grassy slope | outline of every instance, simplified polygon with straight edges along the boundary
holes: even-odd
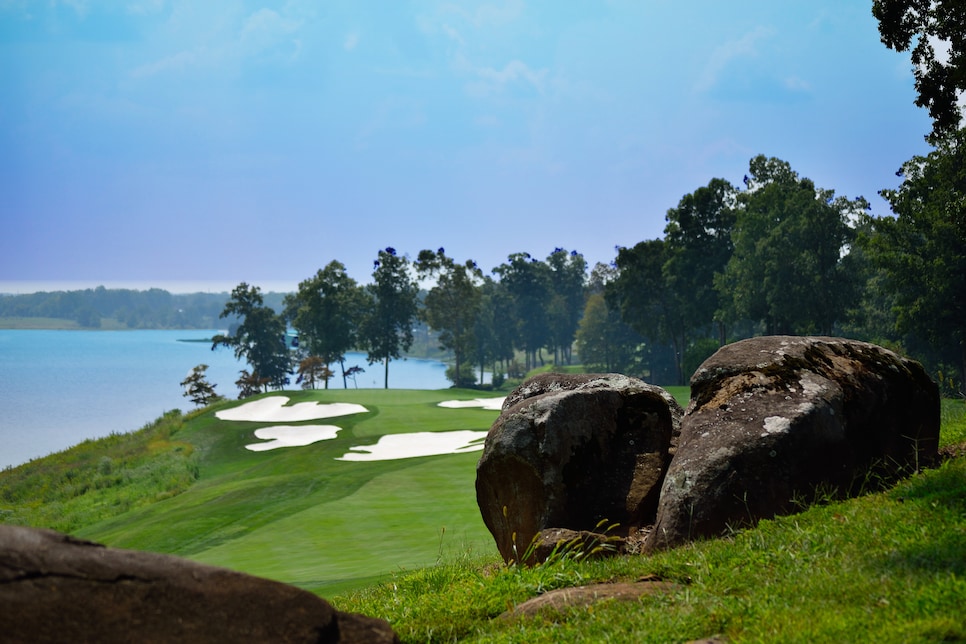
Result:
[[[674,642],[721,635],[733,642],[925,642],[966,640],[966,458],[956,458],[937,469],[925,471],[883,493],[813,507],[802,513],[765,522],[727,538],[700,542],[652,556],[624,557],[597,562],[582,562],[566,557],[529,569],[508,568],[489,562],[460,561],[394,577],[392,582],[334,598],[338,608],[387,618],[405,642],[440,641],[522,642]],[[679,584],[679,589],[631,603],[610,602],[524,619],[494,619],[506,609],[552,589],[606,581],[630,581],[652,574]],[[966,442],[966,405],[961,401],[944,401],[942,445]]]
[[[674,641],[723,633],[735,641],[931,641],[966,637],[966,563],[966,459],[958,459],[883,493],[810,509],[802,514],[771,521],[727,539],[700,543],[652,557],[628,557],[600,563],[563,560],[529,570],[502,567],[476,508],[472,482],[478,453],[370,463],[334,461],[352,445],[375,442],[381,434],[415,431],[488,428],[497,412],[440,409],[435,403],[450,398],[476,398],[481,392],[462,392],[336,391],[286,394],[295,399],[362,403],[372,411],[330,421],[345,428],[339,438],[310,446],[255,453],[244,449],[256,424],[219,422],[210,409],[184,422],[143,429],[121,442],[110,469],[102,463],[107,443],[88,442],[71,451],[31,463],[35,477],[50,489],[88,479],[90,491],[63,502],[49,489],[52,508],[80,504],[72,515],[79,526],[119,498],[128,498],[115,517],[73,531],[110,545],[170,552],[298,584],[333,599],[338,607],[388,618],[406,641],[465,639],[485,641]],[[553,619],[492,620],[508,607],[553,588],[605,580],[632,579],[651,572],[682,584],[680,591],[631,605],[605,603]],[[966,441],[966,407],[962,402],[943,401],[943,445]],[[42,502],[12,521],[18,510],[0,495],[0,520],[45,525]],[[25,486],[24,467],[0,472],[0,494],[9,490],[11,480]],[[194,470],[200,478],[183,493],[183,472]],[[145,485],[144,471],[157,471],[151,488],[129,489],[134,483]],[[670,389],[685,404],[686,388]],[[97,484],[107,476],[116,486]],[[169,490],[167,476],[180,487]]]
[[[326,402],[358,402],[371,410],[367,413],[315,422],[343,427],[336,439],[301,447],[254,452],[243,448],[254,441],[253,430],[266,424],[220,421],[211,410],[185,425],[178,438],[193,445],[199,455],[200,481],[182,494],[76,531],[77,535],[118,547],[166,552],[308,587],[326,594],[357,586],[403,568],[431,565],[445,552],[469,550],[495,551],[476,507],[473,482],[478,453],[373,462],[336,461],[352,446],[375,443],[381,434],[464,429],[487,430],[498,412],[477,409],[440,409],[436,403],[451,398],[476,398],[480,392],[436,391],[335,390],[311,392],[286,392],[293,403],[311,400]]]

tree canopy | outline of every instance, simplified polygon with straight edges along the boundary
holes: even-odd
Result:
[[[242,282],[233,291],[220,316],[224,318],[234,315],[240,318],[241,322],[235,331],[227,335],[216,335],[213,339],[212,349],[222,346],[232,347],[238,360],[244,358],[254,371],[248,375],[249,381],[261,382],[278,390],[288,384],[291,367],[291,357],[285,340],[286,326],[282,317],[265,304],[259,287]]]
[[[471,259],[461,264],[446,255],[442,247],[436,251],[424,250],[419,253],[416,265],[419,276],[436,277],[436,282],[426,295],[423,304],[422,317],[431,327],[439,332],[440,347],[453,351],[454,359],[454,383],[458,386],[475,383],[463,381],[466,361],[476,346],[476,322],[478,318],[482,294],[479,286],[482,281],[482,272]]]
[[[367,285],[366,289],[369,295],[368,308],[363,321],[363,340],[368,349],[368,357],[370,364],[380,361],[384,362],[384,387],[388,389],[389,362],[400,357],[412,345],[413,339],[412,323],[417,314],[417,303],[418,287],[410,273],[410,262],[406,256],[398,254],[394,248],[388,247],[379,251],[373,266],[373,282]]]
[[[881,40],[886,46],[898,52],[911,51],[916,90],[918,94],[916,105],[927,108],[933,121],[933,136],[942,136],[955,132],[961,124],[961,111],[958,104],[961,93],[966,89],[966,5],[960,0],[874,0],[872,13],[878,21]]]
[[[286,316],[299,335],[300,348],[304,349],[310,356],[318,357],[326,367],[333,362],[338,362],[342,365],[344,387],[346,376],[344,365],[345,353],[359,344],[358,322],[366,305],[366,292],[347,274],[345,266],[341,262],[333,260],[325,268],[318,271],[315,276],[301,282],[296,293],[285,296]],[[328,377],[324,385],[328,389]]]
[[[731,257],[714,283],[725,301],[721,316],[732,319],[745,318],[762,323],[766,334],[815,333],[830,334],[834,323],[842,317],[855,292],[853,278],[841,260],[854,236],[850,220],[865,211],[869,204],[861,197],[852,202],[842,197],[836,198],[833,191],[818,189],[811,180],[799,177],[785,161],[760,155],[751,160],[747,181],[748,189],[739,195],[732,239],[734,246]]]
[[[904,180],[898,189],[880,191],[890,204],[895,216],[870,219],[872,233],[863,238],[877,265],[885,270],[889,287],[895,295],[895,321],[899,331],[912,332],[924,338],[960,371],[960,382],[966,382],[966,239],[966,128],[945,139],[928,156],[916,156],[904,164],[901,173]]]

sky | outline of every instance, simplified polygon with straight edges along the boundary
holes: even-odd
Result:
[[[612,262],[617,248],[663,236],[666,211],[717,176],[739,186],[752,157],[761,154],[786,160],[796,172],[838,195],[868,197],[876,214],[889,214],[877,191],[897,186],[896,171],[906,159],[929,151],[923,137],[931,129],[925,110],[916,107],[910,59],[881,45],[869,0],[538,0],[330,0],[255,0],[0,0],[0,293],[96,286],[227,291],[243,280],[267,290],[289,290],[335,259],[360,283],[369,281],[377,250],[390,246],[414,258],[422,248],[442,248],[458,262],[473,258],[486,272],[521,251],[543,260],[557,247],[581,252],[590,265]]]

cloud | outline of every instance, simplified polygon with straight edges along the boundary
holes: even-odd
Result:
[[[270,9],[262,8],[248,17],[241,31],[240,40],[243,54],[257,54],[285,43],[295,43],[298,50],[298,41],[290,37],[297,32],[301,26],[301,22],[293,19],[284,17]]]
[[[73,9],[78,16],[83,17],[87,15],[89,11],[89,2],[86,0],[60,0],[57,4],[68,6]]]
[[[136,78],[144,78],[163,73],[176,73],[193,69],[209,69],[220,66],[237,64],[249,59],[276,60],[289,63],[300,55],[301,41],[297,36],[304,22],[283,15],[273,10],[262,8],[245,17],[240,25],[236,22],[228,29],[219,32],[217,36],[206,35],[203,43],[193,47],[186,47],[179,51],[135,68],[130,74]],[[129,5],[129,12],[136,6],[142,7],[158,6],[148,0],[143,0],[135,5]]]
[[[176,72],[194,65],[200,57],[197,51],[182,51],[166,57],[154,62],[139,66],[132,71],[131,75],[136,78],[146,78],[160,73],[172,71]]]
[[[728,41],[714,50],[708,63],[694,85],[695,92],[703,93],[711,90],[718,85],[725,71],[737,60],[754,58],[758,56],[758,47],[759,43],[770,38],[775,34],[775,30],[769,27],[759,26],[739,39]]]
[[[488,4],[484,4],[477,8],[473,16],[473,24],[478,27],[485,26],[500,26],[514,21],[522,15],[524,6],[522,0],[509,0],[501,5]]]
[[[126,11],[131,14],[140,15],[146,15],[160,12],[164,8],[165,0],[133,0],[127,4]]]
[[[482,96],[506,91],[508,87],[522,85],[531,87],[541,94],[544,92],[546,78],[548,73],[547,69],[534,70],[520,60],[511,60],[501,69],[482,66],[470,68],[476,80],[469,83],[468,88],[473,95]]]
[[[443,33],[450,39],[462,46],[465,42],[460,34],[457,29],[448,24],[443,23],[440,28]]]
[[[343,44],[343,48],[347,51],[353,51],[357,46],[360,40],[360,36],[358,32],[353,31],[347,34],[344,39]]]
[[[812,88],[811,84],[804,80],[796,76],[791,76],[784,79],[784,85],[787,90],[794,92],[810,92]]]

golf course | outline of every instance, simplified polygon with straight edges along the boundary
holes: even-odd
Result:
[[[183,492],[75,531],[76,535],[117,547],[169,553],[289,583],[326,595],[365,585],[400,570],[426,566],[458,553],[496,551],[476,506],[474,487],[475,466],[485,433],[499,412],[478,407],[440,407],[440,403],[456,400],[474,401],[482,392],[465,391],[335,390],[275,394],[219,405],[191,417],[169,440],[188,445],[197,466],[197,481]],[[285,419],[284,411],[302,406],[335,406],[358,405],[366,411],[303,421],[286,421],[282,427],[309,429],[325,424],[336,436],[302,445],[257,449],[266,443],[255,436],[280,425],[271,415]],[[373,450],[384,437],[408,437],[430,455],[418,457],[419,450],[379,454]],[[278,403],[280,397],[287,403],[254,420],[222,420],[240,416],[230,413],[263,401]],[[477,440],[459,453],[437,454],[435,436],[455,435]],[[379,459],[349,460],[370,454]]]
[[[502,393],[470,390],[345,390],[272,392],[241,401],[225,401],[188,413],[172,412],[134,432],[85,441],[67,450],[0,472],[0,522],[51,528],[115,547],[168,553],[296,585],[331,600],[340,609],[388,619],[403,641],[685,641],[722,634],[729,641],[950,641],[966,637],[961,601],[966,594],[966,458],[956,456],[897,485],[850,500],[821,499],[798,514],[761,522],[756,528],[653,555],[584,562],[579,553],[565,553],[533,569],[504,565],[481,519],[475,497],[475,466]],[[610,601],[537,618],[494,619],[525,601],[558,588],[657,578],[672,583],[675,590],[631,604]],[[961,400],[942,401],[942,446],[966,446],[966,407]],[[682,404],[687,401],[687,388],[668,388]]]

